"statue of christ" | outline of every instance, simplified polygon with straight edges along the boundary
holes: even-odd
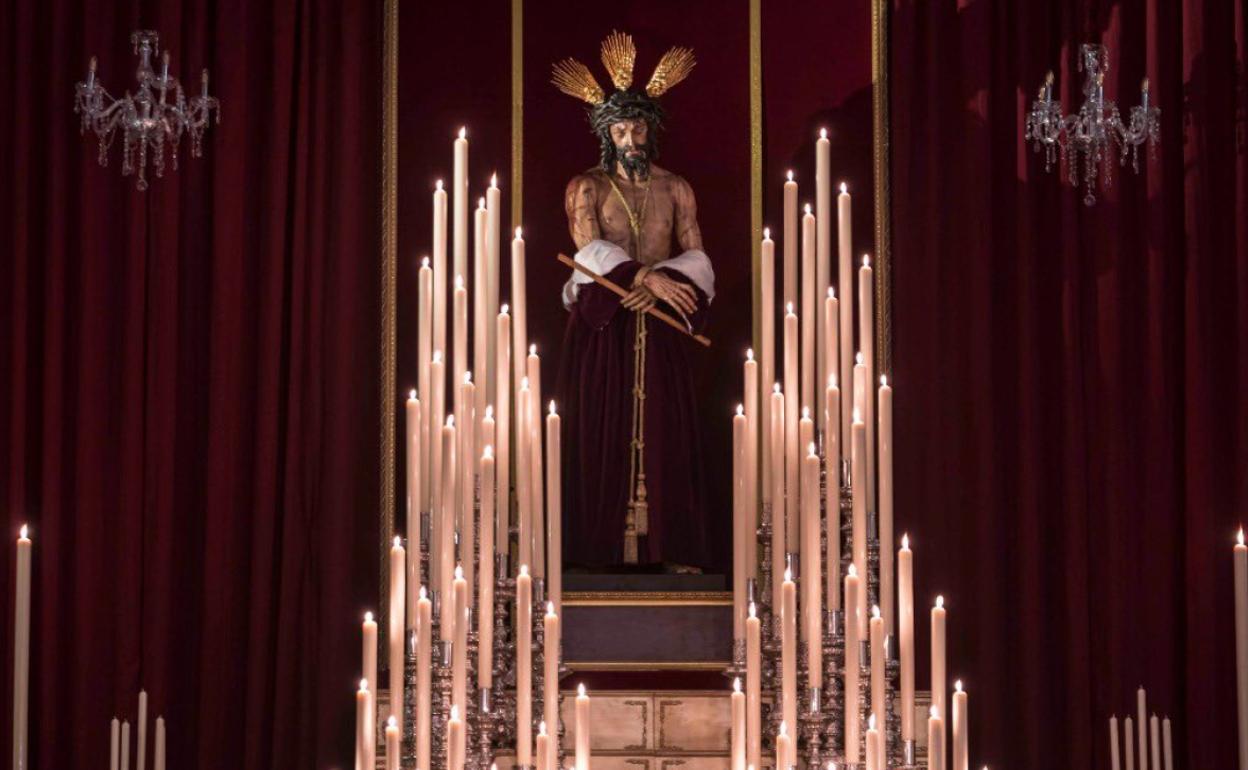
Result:
[[[644,92],[630,90],[635,51],[630,37],[614,32],[603,44],[603,60],[617,89],[607,98],[585,66],[570,59],[556,65],[554,82],[561,90],[590,102],[589,119],[601,146],[600,164],[574,177],[567,186],[565,206],[577,262],[629,291],[622,298],[575,270],[563,288],[562,302],[569,311],[557,387],[567,417],[563,475],[565,561],[573,565],[666,564],[681,571],[707,563],[707,527],[695,400],[685,335],[646,316],[656,304],[698,332],[705,323],[708,307],[714,296],[714,272],[702,245],[693,190],[685,179],[655,164],[665,115],[656,98],[685,77],[694,64],[688,49],[674,48],[663,57]]]

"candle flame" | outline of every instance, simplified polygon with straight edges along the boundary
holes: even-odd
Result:
[[[419,594],[418,598],[421,600],[427,600],[428,596],[428,591],[426,586],[421,586],[419,590]]]
[[[487,404],[485,411],[485,415],[484,415],[486,419],[493,419],[494,415],[494,408],[492,404]]]
[[[555,400],[550,400],[548,411],[550,415],[556,415],[557,413]]]
[[[464,281],[462,275],[455,275],[453,285],[454,290],[459,290],[464,288]]]
[[[409,400],[416,400],[417,398],[417,393],[416,389],[411,389],[409,392]]]
[[[520,240],[522,239],[522,227],[517,226],[515,230],[515,239]]]
[[[368,690],[368,679],[361,679],[360,681],[359,690],[366,693]]]
[[[393,548],[401,548],[401,537],[396,535],[393,539]]]
[[[938,595],[935,602],[935,606],[938,608],[944,608],[944,602],[943,595]]]
[[[529,380],[527,376],[522,378],[521,383],[521,389],[529,389]]]
[[[792,573],[791,568],[786,567],[784,574],[784,582],[792,582]]]
[[[773,386],[773,393],[778,394],[782,392],[780,383],[776,382]]]
[[[479,197],[479,209],[484,210],[486,207],[486,201],[485,197]]]
[[[734,692],[739,693],[741,692],[741,681],[739,677],[734,677],[733,686]]]
[[[529,349],[529,355],[536,355],[536,344],[530,344]]]
[[[450,720],[454,721],[459,719],[459,711],[458,706],[452,705],[450,712]]]
[[[807,215],[812,215],[812,208],[811,204],[807,203],[804,206],[804,213]]]
[[[788,302],[786,305],[786,315],[790,315],[794,314],[794,303]]]
[[[553,601],[547,601],[547,615],[555,615],[555,609]]]
[[[859,410],[855,407],[852,411],[852,422],[861,422],[861,418]]]
[[[522,564],[519,568],[519,572],[521,575],[528,576],[529,574],[529,568],[527,564]]]
[[[458,138],[463,139],[466,137],[466,127],[460,127],[458,134]]]
[[[827,139],[827,129],[825,128],[821,128],[819,132],[820,138],[821,139]]]
[[[754,353],[752,348],[747,348],[746,355],[746,361],[754,361]]]
[[[855,356],[855,360],[856,364],[864,364],[864,357],[862,352],[858,351]]]
[[[390,716],[387,721],[387,728],[393,727],[397,727],[397,718],[393,716]]]
[[[454,579],[459,580],[464,579],[464,573],[463,569],[462,564],[457,564],[454,571]]]
[[[1237,541],[1239,545],[1244,545],[1245,541],[1244,536],[1244,531],[1242,525],[1238,531],[1237,537]],[[25,531],[25,527],[23,527],[23,532]]]
[[[909,549],[909,542],[908,533],[903,534],[902,543],[902,549]]]
[[[487,444],[484,448],[483,453],[483,458],[488,459],[493,459],[494,455],[494,450],[492,445]]]
[[[500,308],[500,315],[507,315],[509,312],[509,305],[504,303]]]
[[[497,187],[497,174],[496,172],[492,174],[491,178],[490,187]]]
[[[435,363],[440,363],[442,360],[442,353],[439,349],[432,352],[431,361]]]
[[[20,538],[24,539],[28,539],[28,533],[29,529],[27,524],[23,524],[20,529]],[[1241,532],[1241,544],[1242,542],[1242,530]]]
[[[579,683],[578,686],[578,697],[586,696],[586,689],[583,683]]]
[[[848,566],[847,575],[850,576],[857,576],[857,570],[856,565],[851,562]]]
[[[770,227],[764,227],[763,232],[763,236],[764,240],[770,240]]]
[[[929,709],[930,718],[935,719],[939,719],[939,709],[934,705]]]
[[[539,721],[539,732],[538,730],[539,735],[547,735],[547,725],[545,720]]]
[[[837,378],[835,374],[830,374],[828,380],[828,388],[837,388]]]
[[[735,416],[743,416],[744,408],[742,404],[737,404],[735,411]]]
[[[366,623],[374,621],[374,616],[371,611],[367,611],[364,616],[364,622]]]
[[[749,602],[748,613],[749,617],[753,618],[757,618],[757,610],[755,602]]]
[[[881,387],[888,387],[887,375],[881,375],[880,381]]]
[[[840,185],[840,193],[843,194],[847,194],[847,185],[845,182],[841,182]]]
[[[779,735],[787,737],[788,733],[787,727],[787,723],[785,721],[781,721],[779,729]]]
[[[863,267],[870,267],[870,260],[869,255],[865,254],[863,256]]]
[[[788,170],[787,173],[787,180],[791,182],[794,178],[794,173],[792,170]]]
[[[421,260],[421,268],[430,268],[430,261],[428,256],[423,256]]]
[[[443,187],[443,180],[439,179],[435,181],[435,191],[442,191]]]
[[[827,292],[827,299],[836,299],[835,288],[829,285]]]
[[[445,427],[450,428],[454,428],[454,415],[447,415]]]
[[[876,730],[876,716],[874,712],[869,716],[868,723],[868,730]]]
[[[472,384],[472,371],[465,371],[463,380],[464,384]]]
[[[955,681],[955,692],[962,692],[963,688],[962,682],[960,679]]]
[[[808,456],[817,456],[817,451],[815,442],[811,442],[808,446]]]
[[[872,610],[872,618],[880,618],[881,614],[880,609],[878,605],[873,605]]]
[[[810,412],[809,407],[803,406],[801,410],[801,419],[806,420],[810,419]]]

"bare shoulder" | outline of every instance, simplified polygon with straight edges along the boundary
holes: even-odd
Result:
[[[596,198],[599,181],[598,176],[592,169],[574,176],[567,185],[565,196],[567,203],[570,207],[579,202],[592,202]]]
[[[676,199],[683,203],[692,203],[694,200],[694,192],[692,186],[683,176],[669,172],[667,172],[667,178],[666,183],[668,188]]]

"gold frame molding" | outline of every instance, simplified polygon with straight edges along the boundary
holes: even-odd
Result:
[[[891,162],[890,143],[889,34],[890,0],[872,0],[872,18],[873,144],[875,251],[878,278],[875,284],[875,319],[877,352],[875,375],[892,373],[892,314],[891,309],[893,268],[891,249]]]
[[[653,592],[607,591],[568,591],[563,593],[563,605],[571,607],[601,607],[605,606],[668,607],[713,606],[732,606],[732,592],[712,591],[675,591]]]
[[[397,363],[397,214],[398,170],[397,147],[398,121],[398,0],[384,0],[382,119],[381,154],[381,253],[380,386],[379,565],[378,639],[387,639],[388,612],[382,611],[389,603],[388,555],[394,530],[395,506],[395,419]]]
[[[379,608],[388,605],[388,553],[394,530],[396,441],[394,409],[396,405],[397,233],[397,200],[398,4],[399,0],[384,0],[383,38],[381,200],[380,439],[379,509],[380,515],[379,562]],[[892,274],[890,193],[889,60],[889,26],[890,0],[871,0],[871,35],[873,98],[873,147],[876,295],[877,373],[892,373]],[[760,279],[759,271],[762,225],[762,139],[761,0],[748,0],[749,26],[749,58],[752,266],[753,330],[754,346],[758,348]],[[523,204],[523,0],[511,0],[511,71],[512,85],[511,116],[511,206],[512,230],[521,222]],[[385,637],[386,612],[378,612],[379,638]]]

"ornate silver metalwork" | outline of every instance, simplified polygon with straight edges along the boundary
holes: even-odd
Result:
[[[149,29],[132,32],[131,41],[140,60],[136,75],[138,87],[133,95],[128,89],[122,98],[114,98],[97,80],[97,57],[90,58],[86,81],[76,83],[74,111],[81,116],[81,132],[92,130],[99,139],[99,164],[106,167],[108,151],[118,130],[123,134],[122,175],[127,176],[137,172],[136,189],[146,190],[148,186],[147,171],[149,155],[157,178],[163,176],[166,145],[169,149],[173,168],[178,169],[178,146],[184,133],[190,136],[192,157],[202,156],[202,138],[216,110],[216,123],[220,123],[220,102],[208,92],[208,69],[201,71],[201,94],[187,98],[178,79],[169,74],[170,53],[166,49],[162,55],[159,75],[153,68],[153,57],[159,49],[158,33]]]
[[[1149,80],[1145,77],[1141,84],[1141,104],[1131,109],[1129,122],[1123,123],[1116,103],[1105,98],[1104,80],[1109,68],[1107,47],[1096,44],[1086,44],[1081,47],[1078,68],[1086,73],[1083,89],[1084,101],[1077,113],[1063,115],[1061,104],[1053,99],[1053,72],[1048,73],[1026,118],[1025,137],[1032,141],[1036,152],[1045,149],[1045,170],[1049,172],[1059,159],[1067,164],[1067,177],[1073,187],[1079,184],[1079,163],[1082,156],[1086,206],[1095,204],[1094,188],[1100,175],[1106,188],[1112,186],[1113,148],[1118,147],[1120,165],[1125,166],[1129,156],[1134,170],[1138,173],[1138,147],[1146,141],[1153,153],[1160,134],[1159,108],[1150,104]]]

